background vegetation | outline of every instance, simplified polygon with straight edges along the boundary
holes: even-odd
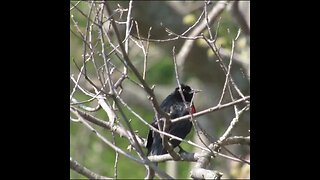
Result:
[[[228,64],[232,48],[232,42],[241,28],[240,37],[235,41],[234,56],[231,75],[238,87],[245,96],[250,95],[250,39],[249,2],[243,1],[238,2],[226,1],[227,5],[215,20],[209,24],[213,35],[217,34],[216,44],[224,58],[226,64]],[[151,26],[150,39],[162,40],[175,37],[168,33],[168,29],[180,35],[195,23],[203,11],[206,1],[133,1],[132,6],[132,19],[138,23],[140,37],[147,38]],[[199,111],[218,105],[226,78],[212,50],[203,39],[196,39],[182,64],[178,66],[180,71],[180,81],[202,91],[195,97],[194,102]],[[98,174],[109,177],[113,177],[116,154],[114,150],[104,143],[82,123],[70,121],[70,156],[84,166]],[[180,38],[166,42],[158,42],[150,41],[147,60],[146,81],[149,86],[155,85],[154,93],[159,103],[177,86],[175,75],[172,51],[173,45],[177,55],[187,40]],[[83,62],[84,48],[83,41],[79,32],[86,32],[91,2],[87,1],[70,1],[70,75],[76,78],[80,74],[75,62],[80,67]],[[131,80],[127,79],[123,80],[121,97],[132,109],[149,122],[153,120],[154,112],[145,92],[132,81],[139,82],[130,69],[128,76]],[[196,118],[202,128],[216,140],[223,134],[234,117],[234,109],[231,107],[223,109]],[[223,173],[223,178],[250,178],[250,165],[229,160],[218,156],[210,162],[213,169]],[[144,178],[146,174],[145,167],[119,154],[117,168],[117,178]],[[170,162],[158,164],[160,168],[176,178],[190,178],[190,172],[195,163],[186,161]],[[144,62],[144,55],[141,50],[133,40],[139,41],[134,37],[138,35],[135,23],[130,33],[132,38],[129,42],[129,57],[135,67],[142,75]],[[126,22],[129,5],[129,1],[110,1],[109,4],[114,14],[113,18],[118,22]],[[241,115],[238,125],[232,131],[232,136],[249,136],[250,122],[250,109]],[[129,152],[136,157],[140,157],[132,151],[126,150],[129,144],[128,140],[117,135],[113,136],[109,131],[98,126],[94,126],[98,132],[121,148]],[[146,138],[149,130],[147,126],[143,124],[127,109],[123,108],[125,114],[137,134],[141,137]],[[235,154],[243,159],[250,160],[250,146],[231,145],[226,147]],[[93,82],[98,84],[97,76],[93,73],[95,69],[92,64],[87,64],[87,72]],[[103,108],[89,114],[91,114],[100,119],[108,121],[108,117]],[[103,65],[101,46],[97,44],[95,57],[99,66]],[[84,101],[90,98],[77,89],[72,96],[79,101]],[[79,83],[89,91],[94,93],[94,89],[82,76]],[[201,152],[201,150],[183,142],[182,147],[189,152]],[[194,130],[185,138],[201,144]],[[122,41],[125,37],[126,26],[120,23],[118,25]],[[70,179],[87,178],[70,169]],[[216,6],[218,2],[213,1],[206,5],[208,12]],[[92,37],[99,37],[99,29],[92,28]],[[112,61],[121,71],[123,66],[120,60]],[[91,107],[97,107],[97,101],[91,101],[84,104]],[[111,42],[116,42],[116,37],[114,31],[110,31]],[[106,42],[105,48],[107,54],[114,48]],[[222,103],[231,102],[228,92]],[[74,82],[70,79],[70,94],[74,88]],[[206,37],[210,35],[206,27],[202,32]],[[121,78],[121,73],[114,74],[113,79]],[[100,39],[94,38],[92,44],[99,43]],[[239,11],[246,22],[239,20]],[[115,54],[111,54],[110,59],[118,59]],[[229,154],[222,149],[222,153]],[[72,112],[70,117],[75,118]],[[240,95],[234,98],[239,99]],[[191,31],[184,36],[189,35]]]

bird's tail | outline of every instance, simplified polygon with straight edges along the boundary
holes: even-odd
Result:
[[[150,165],[149,167],[148,165],[147,170],[147,174],[145,178],[146,179],[153,179],[155,175],[155,172]],[[156,166],[158,166],[158,162],[154,162],[152,163]]]
[[[165,151],[162,145],[162,140],[159,134],[158,133],[154,133],[153,140],[153,141],[152,145],[149,147],[147,155],[150,156],[161,155],[165,153]],[[146,169],[148,170],[147,175],[145,179],[153,179],[155,175],[155,172],[150,166]],[[154,162],[152,163],[156,166],[158,166],[158,162]]]
[[[148,152],[148,156],[151,156],[158,155],[162,154],[162,148],[160,147],[154,147]],[[155,172],[149,165],[147,169],[147,174],[145,178],[146,179],[153,179],[155,175]],[[156,166],[158,166],[158,162],[154,162],[152,163]]]
[[[155,171],[149,166],[147,168],[147,174],[145,178],[146,179],[153,179],[155,175]],[[150,151],[152,152],[148,153],[149,156],[156,155],[154,151]],[[152,163],[156,166],[158,166],[158,162],[154,162]]]
[[[150,167],[148,167],[147,170],[147,174],[145,178],[146,180],[153,179],[155,175],[155,171]]]

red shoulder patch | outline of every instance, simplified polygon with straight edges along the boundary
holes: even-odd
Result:
[[[192,104],[191,108],[191,112],[194,113],[196,113],[196,110],[194,105]]]

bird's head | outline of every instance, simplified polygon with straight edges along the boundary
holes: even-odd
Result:
[[[191,102],[192,99],[194,94],[201,91],[202,90],[191,89],[190,86],[183,84],[181,84],[181,89],[184,97],[186,101],[187,102]],[[174,94],[179,100],[183,101],[183,100],[180,93],[180,88],[178,87],[176,88],[175,89]]]

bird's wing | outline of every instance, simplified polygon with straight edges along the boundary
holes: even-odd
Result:
[[[169,112],[168,112],[171,119],[173,119],[184,116],[184,115],[188,115],[189,114],[190,104],[188,103],[187,102],[185,106],[184,103],[178,103],[180,104],[175,104],[171,106]]]
[[[170,107],[171,104],[175,102],[171,101],[168,100],[170,99],[172,95],[170,95],[165,99],[164,99],[160,106],[160,109],[166,113],[169,113],[170,111],[171,110],[167,107]],[[153,132],[150,128],[148,135],[147,144],[146,146],[149,152],[151,149],[151,148],[153,141]],[[157,129],[158,129],[157,121],[156,118],[154,118],[152,123],[150,124]]]
[[[149,151],[151,150],[151,148],[153,141],[153,132],[150,128],[148,135],[147,142],[146,148],[147,146],[148,152],[149,155]],[[158,127],[156,123],[156,119],[154,119],[154,120],[150,125],[157,129],[158,129]]]
[[[182,139],[184,139],[189,132],[191,131],[192,127],[192,122],[188,120],[181,120],[183,121],[178,121],[171,124],[170,128],[169,133]],[[189,105],[188,103],[186,107],[182,102],[181,104],[177,104],[172,106],[170,112],[170,118],[173,119],[184,116],[189,114]],[[175,147],[179,145],[180,143],[180,141],[175,139],[171,139],[170,141],[173,147]]]
[[[170,112],[170,108],[172,105],[173,104],[177,102],[173,100],[175,99],[171,96],[174,96],[171,94],[166,98],[164,99],[160,106],[160,109],[165,112],[168,113]]]

